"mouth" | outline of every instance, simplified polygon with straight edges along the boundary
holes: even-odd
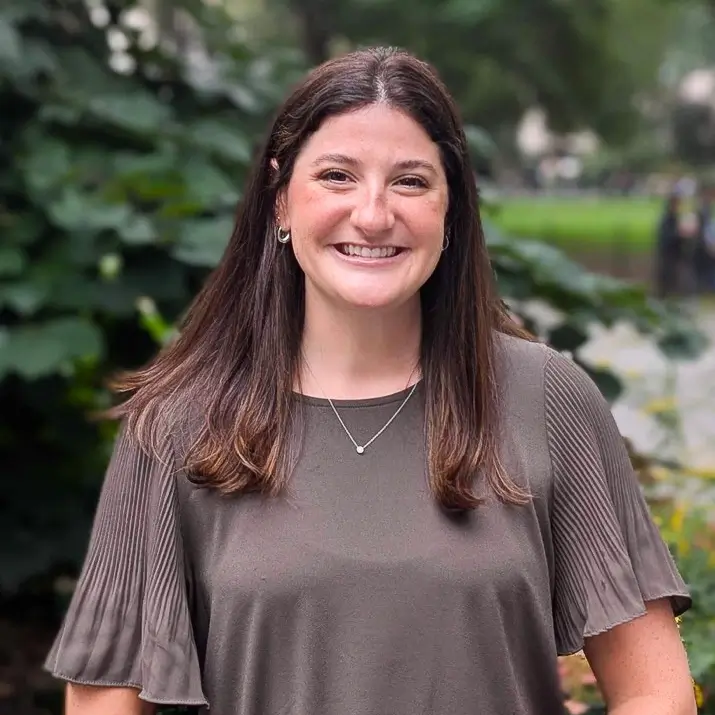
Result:
[[[396,246],[390,246],[368,247],[363,245],[342,243],[333,245],[334,249],[344,256],[351,258],[374,260],[386,259],[393,258],[406,250],[405,248]]]

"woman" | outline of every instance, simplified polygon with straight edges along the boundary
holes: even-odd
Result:
[[[124,378],[119,388],[132,394],[114,413],[125,421],[105,481],[84,570],[46,667],[68,682],[68,715],[154,713],[154,703],[193,704],[216,715],[550,715],[562,711],[556,657],[585,648],[614,715],[685,715],[694,709],[686,659],[673,618],[689,606],[688,594],[644,504],[607,406],[590,380],[569,360],[523,337],[500,306],[486,253],[465,137],[452,100],[429,66],[400,51],[376,49],[349,54],[315,69],[281,108],[246,189],[232,238],[221,263],[189,311],[179,338],[146,368]]]

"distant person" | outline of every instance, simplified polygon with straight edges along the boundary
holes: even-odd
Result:
[[[658,226],[656,248],[656,293],[662,299],[681,292],[681,278],[684,266],[685,252],[685,238],[682,232],[681,210],[681,200],[679,194],[673,193],[668,198]]]
[[[697,227],[693,243],[692,258],[692,274],[696,293],[701,294],[715,291],[715,212],[714,208],[715,198],[715,186],[707,186],[701,191],[699,205],[697,211]]]
[[[556,656],[584,650],[613,714],[690,715],[696,709],[687,660],[674,617],[690,607],[689,594],[650,514],[609,406],[591,379],[573,360],[531,339],[511,320],[496,291],[479,215],[477,189],[458,109],[433,68],[404,52],[379,47],[342,56],[315,68],[283,104],[250,174],[227,250],[185,318],[177,337],[147,366],[123,377],[118,387],[128,398],[113,412],[124,422],[105,479],[83,572],[45,667],[68,682],[66,715],[145,715],[164,705],[194,705],[204,715],[552,715],[565,712]]]

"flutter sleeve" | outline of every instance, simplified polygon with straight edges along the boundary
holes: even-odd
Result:
[[[554,352],[545,366],[546,419],[553,474],[551,521],[554,561],[554,590],[553,601],[555,633],[558,652],[563,655],[579,651],[587,637],[601,633],[645,614],[647,601],[669,597],[676,616],[691,607],[688,591],[651,516],[630,461],[626,448],[606,401],[588,375],[573,361]]]
[[[141,699],[158,704],[206,706],[207,702],[202,689],[199,663],[193,633],[187,594],[181,532],[179,527],[175,464],[169,438],[152,454],[140,447],[122,426],[105,478],[83,567],[61,629],[45,662],[45,668],[58,678],[77,683],[104,686],[127,686],[139,688]]]

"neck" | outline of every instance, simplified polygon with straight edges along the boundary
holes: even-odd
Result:
[[[300,369],[300,391],[306,395],[336,399],[364,399],[386,395],[401,391],[413,384],[420,378],[419,363],[421,335],[421,307],[418,299],[392,310],[340,310],[309,300],[306,295],[306,310],[302,344],[303,358]]]

